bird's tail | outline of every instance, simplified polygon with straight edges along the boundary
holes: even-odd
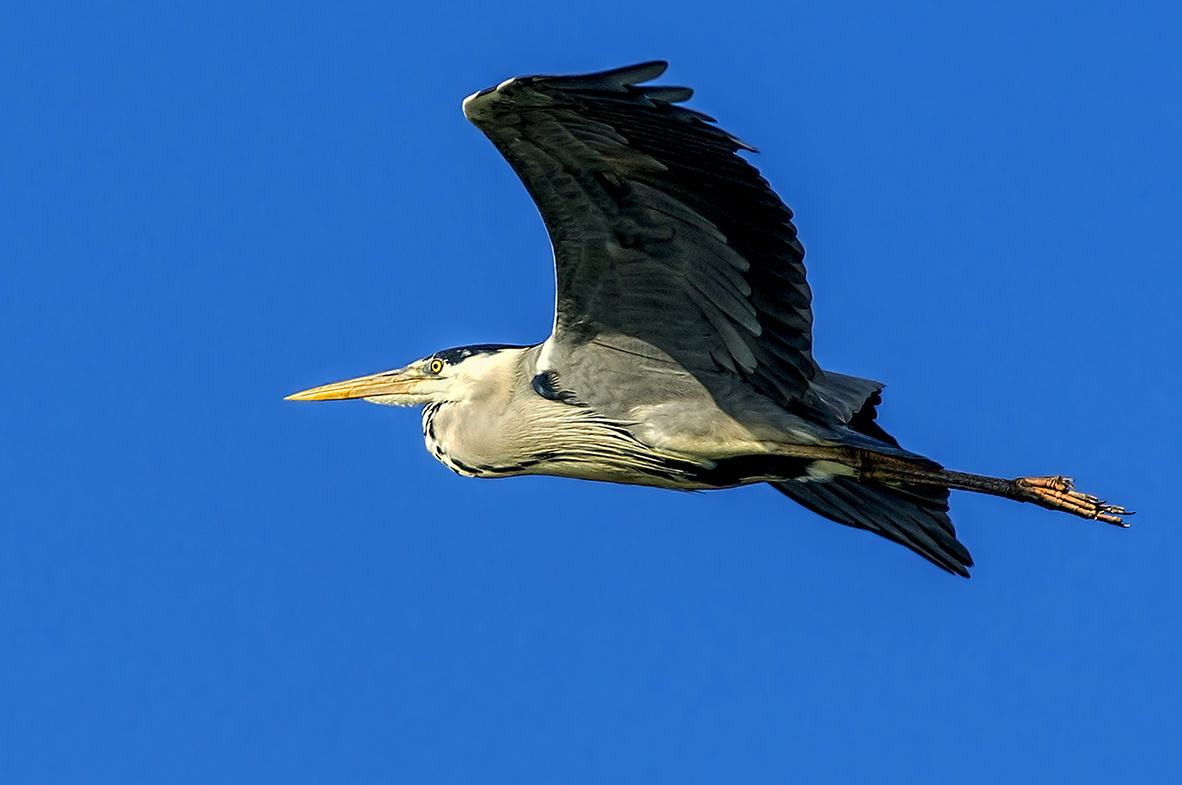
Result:
[[[957,540],[954,527],[947,513],[949,492],[946,488],[925,485],[885,484],[869,481],[860,482],[847,476],[805,482],[789,480],[770,483],[773,487],[814,512],[841,524],[872,531],[909,548],[950,572],[968,577],[973,561],[966,547]]]

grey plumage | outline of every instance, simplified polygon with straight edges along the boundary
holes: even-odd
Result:
[[[693,95],[689,88],[642,85],[665,71],[666,63],[654,62],[584,76],[518,77],[465,99],[464,113],[489,138],[518,174],[537,205],[553,243],[557,296],[554,332],[544,343],[528,347],[474,346],[440,352],[401,369],[308,390],[293,399],[363,398],[382,403],[424,406],[424,436],[431,453],[458,473],[484,477],[547,474],[684,489],[720,488],[765,481],[803,505],[834,521],[879,533],[964,576],[972,562],[947,516],[949,488],[996,494],[1119,524],[1124,510],[1075,491],[1060,477],[1007,480],[945,471],[931,460],[905,450],[875,422],[882,384],[821,370],[813,358],[811,297],[792,213],[739,152],[754,150],[715,125],[711,117],[679,105]]]

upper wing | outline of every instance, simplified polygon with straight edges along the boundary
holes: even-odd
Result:
[[[570,349],[601,335],[621,334],[657,346],[695,375],[725,370],[738,375],[778,401],[801,397],[818,370],[811,356],[811,294],[805,279],[804,254],[788,209],[754,167],[736,154],[747,146],[718,127],[704,114],[675,105],[693,95],[689,88],[637,86],[664,73],[667,63],[655,62],[583,76],[519,77],[471,96],[464,103],[465,115],[490,138],[521,178],[540,211],[553,244],[558,282],[554,341]]]

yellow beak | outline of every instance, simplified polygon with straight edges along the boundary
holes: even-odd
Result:
[[[397,371],[389,371],[338,382],[310,389],[287,396],[284,400],[299,401],[339,400],[404,395],[412,393],[422,378],[416,374],[408,373],[405,368]]]

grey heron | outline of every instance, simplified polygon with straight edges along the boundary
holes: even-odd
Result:
[[[904,449],[876,421],[882,383],[822,370],[813,359],[811,297],[792,213],[740,151],[754,151],[704,114],[680,105],[693,95],[687,87],[643,85],[663,74],[668,64],[658,61],[582,76],[519,76],[465,99],[463,112],[494,144],[522,180],[540,212],[552,243],[556,275],[556,310],[551,336],[534,346],[480,345],[443,350],[398,369],[322,386],[289,396],[289,400],[363,399],[382,404],[421,406],[426,447],[459,475],[486,477],[539,474],[688,490],[728,488],[762,481],[825,518],[897,541],[950,572],[966,576],[973,562],[947,515],[950,489],[986,493],[1123,526],[1124,509],[1073,489],[1072,480],[1057,476],[1005,479],[948,471],[932,460]]]

